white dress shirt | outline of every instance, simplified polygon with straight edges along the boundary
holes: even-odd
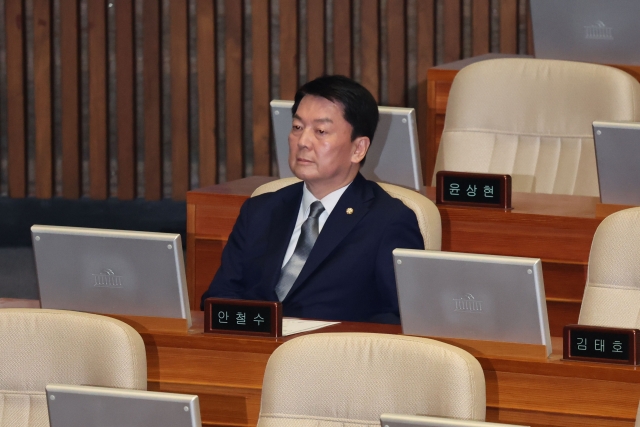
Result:
[[[305,183],[303,186],[303,194],[295,227],[292,234],[285,256],[283,260],[282,267],[287,263],[293,254],[301,232],[301,227],[304,222],[308,218],[310,210],[310,205],[318,199],[308,190]],[[349,184],[330,193],[320,200],[325,210],[322,213],[318,218],[319,232],[320,233],[326,221],[342,195],[350,184]]]

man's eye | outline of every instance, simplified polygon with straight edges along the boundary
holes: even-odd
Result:
[[[295,123],[292,127],[293,130],[301,130],[302,128],[303,127],[299,125],[295,125]]]
[[[322,129],[317,129],[317,133],[321,135],[327,134],[326,133],[326,131]]]

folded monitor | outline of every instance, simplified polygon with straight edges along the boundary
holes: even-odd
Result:
[[[417,134],[414,108],[386,107],[379,107],[379,123],[373,140],[367,154],[365,164],[361,167],[360,171],[365,178],[373,181],[389,183],[420,191],[423,186],[418,139]],[[289,148],[288,143],[288,136],[292,127],[292,111],[293,101],[273,100],[270,104],[274,133],[277,159],[280,178],[294,176],[288,165]]]
[[[381,427],[525,427],[515,425],[478,421],[460,420],[448,418],[425,416],[418,416],[394,414],[382,414],[380,417]]]
[[[640,123],[593,122],[593,127],[599,185],[601,202],[609,204],[634,205],[640,205]]]
[[[413,335],[520,343],[546,346],[547,355],[551,354],[551,345],[541,265],[540,259],[421,250],[395,249],[393,253],[402,329],[405,334]]]
[[[183,427],[201,427],[201,422],[198,396],[160,392],[84,386],[50,384],[46,386],[46,390],[50,427],[103,427],[126,426]]]
[[[530,0],[535,57],[541,58],[558,59],[613,64],[625,64],[640,65],[640,51],[637,46],[640,35],[640,27],[636,24],[640,13],[640,1],[636,0]]]
[[[191,321],[182,248],[181,237],[177,234],[34,225],[31,229],[41,304],[42,308],[62,309],[98,313],[186,319],[190,327]]]

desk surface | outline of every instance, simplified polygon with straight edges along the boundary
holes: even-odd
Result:
[[[518,356],[500,356],[481,354],[476,356],[484,370],[487,390],[487,421],[538,426],[633,426],[640,395],[640,371],[635,367],[620,365],[567,361],[561,359],[561,341],[555,337],[553,354],[549,359]],[[226,336],[203,333],[203,312],[193,312],[193,326],[187,333],[140,331],[147,350],[148,388],[152,390],[200,395],[203,426],[250,426],[256,424],[259,411],[262,380],[268,357],[279,345],[297,336],[276,339],[257,337]],[[366,332],[400,334],[400,326],[345,322],[310,333],[327,332]],[[37,306],[37,301],[0,300],[0,307]]]

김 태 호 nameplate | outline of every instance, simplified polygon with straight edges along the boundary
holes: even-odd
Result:
[[[204,303],[205,319],[204,332],[209,333],[277,337],[282,336],[282,306],[280,302],[227,299],[219,298],[207,298]]]
[[[563,358],[569,360],[579,360],[584,361],[638,365],[639,343],[638,336],[640,330],[634,329],[613,328],[583,325],[566,325],[563,331]]]
[[[511,209],[511,175],[506,175],[442,171],[441,171],[436,174],[436,203],[452,205],[482,207],[491,207],[505,209]]]

